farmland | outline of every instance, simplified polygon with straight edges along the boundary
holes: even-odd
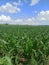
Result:
[[[49,65],[49,26],[28,26],[26,25],[27,26],[22,26],[16,25],[18,26],[14,25],[0,25],[0,65]]]

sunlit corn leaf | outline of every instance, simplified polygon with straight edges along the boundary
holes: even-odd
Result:
[[[4,59],[4,65],[13,65],[10,57],[9,56],[5,56]]]

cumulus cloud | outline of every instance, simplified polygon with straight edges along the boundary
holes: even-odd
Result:
[[[13,19],[12,17],[3,15],[0,15],[0,24],[4,24],[8,23],[9,24],[22,25],[49,25],[49,10],[45,11],[42,11],[38,13],[36,17],[28,18],[21,18]]]
[[[37,21],[38,25],[49,25],[49,10],[45,11],[44,10],[39,13],[38,14],[35,18],[35,21]]]
[[[10,21],[11,19],[11,17],[9,16],[1,15],[0,17],[0,21]]]
[[[11,4],[12,3],[6,3],[5,5],[1,5],[0,8],[0,12],[4,12],[13,13],[11,14],[19,12],[22,10],[16,6]]]
[[[10,16],[6,16],[2,14],[0,17],[0,23],[2,24],[7,23],[12,21],[12,20]]]
[[[33,18],[22,19],[22,18],[13,19],[9,16],[1,15],[0,18],[0,24],[9,24],[22,25],[35,25],[37,23],[35,23]]]
[[[40,0],[31,0],[30,6],[36,5]]]
[[[48,22],[49,18],[49,11],[42,11],[38,14],[37,19],[45,21],[47,20]]]

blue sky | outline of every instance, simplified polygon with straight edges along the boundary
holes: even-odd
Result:
[[[3,24],[7,23],[10,24],[18,24],[23,25],[21,24],[26,25],[49,25],[49,0],[1,0],[0,3],[0,23]]]

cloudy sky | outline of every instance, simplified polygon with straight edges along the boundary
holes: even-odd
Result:
[[[0,24],[6,24],[4,23],[13,24],[26,25],[49,25],[49,0],[0,0]]]

